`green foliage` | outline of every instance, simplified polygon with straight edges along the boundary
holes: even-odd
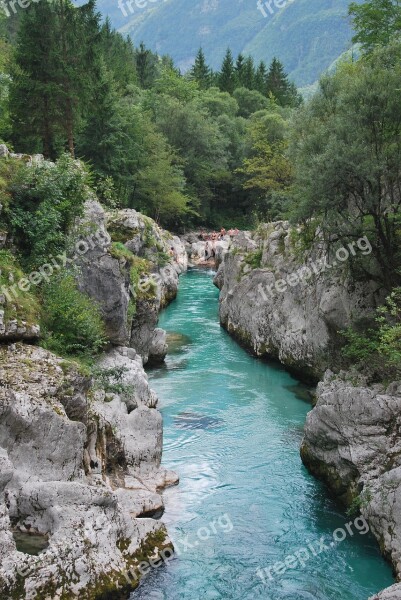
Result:
[[[207,89],[210,85],[211,79],[211,75],[210,68],[207,66],[204,53],[201,47],[198,52],[193,66],[190,72],[192,78],[198,83],[199,89]]]
[[[289,82],[287,74],[285,73],[283,64],[276,58],[274,58],[271,64],[266,77],[266,91],[267,95],[272,97],[280,106],[298,106],[301,104],[302,100],[294,84]]]
[[[101,389],[108,393],[133,395],[135,389],[133,385],[131,384],[124,383],[124,376],[128,369],[123,366],[108,368],[102,368],[94,365],[91,369],[91,373],[94,383],[94,389]]]
[[[364,58],[355,63],[345,63],[339,66],[335,75],[322,78],[319,92],[297,115],[292,135],[291,155],[295,164],[296,182],[293,206],[293,220],[305,222],[312,218],[320,222],[325,237],[333,242],[355,241],[359,237],[368,236],[376,261],[360,261],[365,275],[381,280],[388,290],[399,284],[401,263],[400,242],[400,216],[399,191],[401,184],[401,105],[398,92],[401,75],[401,44],[396,44],[384,49],[379,48],[368,58]]]
[[[133,253],[121,242],[113,242],[109,250],[110,255],[119,260],[129,261],[129,263],[133,263],[134,259]]]
[[[55,158],[63,148],[68,148],[69,152],[74,155],[74,139],[81,122],[90,107],[92,88],[97,78],[98,66],[97,56],[100,14],[95,13],[94,0],[76,9],[70,0],[55,0],[51,2],[45,1],[38,3],[32,3],[23,12],[18,33],[16,53],[16,68],[12,78],[11,95],[11,104],[13,120],[13,141],[20,150],[28,152],[38,149],[48,157]]]
[[[15,175],[8,184],[5,192],[8,196],[8,201],[5,213],[11,232],[21,251],[24,262],[28,264],[30,268],[35,268],[49,261],[51,256],[56,256],[64,251],[66,242],[66,235],[76,217],[82,214],[84,202],[88,195],[89,176],[83,165],[76,162],[68,155],[62,155],[55,165],[47,162],[39,163],[30,167],[20,167],[15,170]]]
[[[245,263],[249,265],[254,269],[260,268],[262,263],[263,249],[259,249],[252,252],[249,252],[245,257]]]
[[[5,312],[4,316],[6,321],[16,319],[20,324],[23,320],[29,325],[38,324],[40,312],[39,303],[37,297],[33,290],[23,291],[18,287],[17,283],[26,277],[18,263],[16,257],[8,250],[1,249],[0,252],[0,294],[4,293],[6,297]],[[6,293],[6,290],[10,298],[9,300]]]
[[[93,300],[78,290],[74,277],[66,271],[54,276],[50,282],[46,284],[43,290],[43,312],[42,323],[44,334],[43,346],[61,355],[95,355],[105,346],[106,340],[102,318],[99,310]]]
[[[360,514],[362,508],[366,508],[372,500],[372,494],[369,489],[364,489],[362,493],[354,498],[349,507],[346,514],[350,517]]]
[[[367,372],[377,379],[382,380],[393,380],[401,377],[401,288],[395,288],[387,298],[385,304],[377,309],[375,318],[370,327],[366,327],[366,322],[347,329],[343,334],[347,342],[343,350],[344,357],[355,362],[357,367]]]
[[[376,47],[388,45],[392,39],[401,34],[401,4],[400,0],[369,0],[361,4],[354,2],[349,6],[349,13],[353,19],[355,34],[353,41],[360,44],[364,52],[369,53],[373,51]]]

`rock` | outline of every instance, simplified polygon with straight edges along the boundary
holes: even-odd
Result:
[[[233,241],[215,278],[215,283],[220,289],[220,319],[223,326],[257,355],[275,358],[302,376],[316,381],[321,378],[327,368],[341,364],[339,351],[341,340],[338,332],[348,326],[354,318],[369,315],[382,299],[382,293],[374,282],[360,283],[347,278],[344,265],[326,270],[327,257],[319,242],[301,260],[294,247],[291,231],[287,222],[265,224],[257,233],[241,232]]]
[[[180,239],[159,227],[153,220],[131,209],[114,211],[108,215],[107,226],[113,241],[124,243],[125,247],[136,255],[147,260],[152,267],[148,275],[141,280],[140,291],[134,290],[136,307],[136,311],[132,322],[129,340],[129,345],[139,353],[145,363],[149,361],[162,362],[167,352],[166,333],[157,328],[158,317],[159,311],[176,297],[178,289],[179,274],[187,270],[188,262],[185,248]]]
[[[393,384],[386,389],[379,385],[367,387],[363,379],[344,373],[337,377],[329,372],[317,388],[317,405],[308,415],[301,451],[303,461],[310,471],[325,482],[333,493],[347,506],[358,497],[361,512],[368,522],[371,530],[377,539],[383,552],[391,561],[397,576],[401,576],[401,399],[398,383]],[[396,585],[374,598],[386,599],[399,598],[400,586]]]
[[[0,158],[4,157],[8,157],[9,155],[9,151],[6,145],[4,144],[0,144]]]
[[[130,282],[128,268],[121,267],[119,260],[111,256],[108,251],[111,244],[111,239],[106,229],[106,214],[98,202],[93,200],[86,203],[84,218],[80,220],[77,226],[79,232],[79,239],[85,240],[85,230],[95,232],[94,244],[84,253],[80,255],[75,255],[74,261],[79,269],[78,281],[79,289],[95,300],[100,309],[105,325],[107,336],[114,345],[126,345],[129,340],[128,317],[128,308],[130,295],[129,290]]]
[[[170,545],[164,525],[148,518],[162,514],[164,504],[158,491],[163,485],[177,483],[177,477],[160,466],[162,446],[162,418],[156,408],[157,398],[150,390],[139,358],[131,348],[117,348],[102,359],[102,367],[125,367],[124,383],[134,385],[133,400],[128,400],[129,387],[108,397],[108,392],[79,373],[73,363],[67,363],[41,348],[18,344],[0,349],[0,597],[32,600],[36,598],[76,597],[91,600],[105,592],[111,594],[132,589],[138,584],[139,573],[134,570],[139,561],[158,553]],[[38,557],[17,551],[10,523],[18,530],[48,537],[48,548]],[[125,576],[131,568],[134,579]]]
[[[401,584],[397,583],[378,594],[370,598],[369,600],[400,600],[401,598]]]

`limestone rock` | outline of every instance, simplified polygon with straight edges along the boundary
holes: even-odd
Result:
[[[104,593],[132,589],[137,584],[137,574],[133,581],[125,576],[143,557],[159,553],[169,542],[164,525],[149,518],[163,513],[163,503],[159,491],[164,485],[177,482],[177,477],[160,467],[162,446],[162,418],[156,408],[157,398],[150,390],[139,357],[129,348],[116,349],[102,359],[102,368],[125,366],[124,381],[128,388],[112,395],[78,372],[75,365],[67,363],[41,348],[17,344],[0,349],[0,597],[33,600],[37,598],[75,597],[90,600]],[[12,528],[27,534],[34,533],[48,539],[48,548],[38,557],[17,550]],[[134,400],[125,397],[130,391],[133,386]]]
[[[348,507],[355,498],[360,498],[360,510],[367,520],[371,530],[378,540],[383,553],[391,560],[397,576],[401,576],[401,399],[399,384],[393,384],[386,389],[379,385],[368,387],[364,381],[346,373],[336,376],[327,371],[324,381],[318,385],[316,406],[308,415],[301,451],[302,459],[310,471],[325,482],[336,496]],[[377,600],[400,598],[400,586],[396,585],[377,596]]]
[[[318,380],[326,370],[339,362],[339,331],[347,326],[355,316],[361,317],[369,313],[383,299],[375,283],[364,284],[349,280],[340,264],[331,269],[324,267],[328,259],[323,248],[318,244],[301,260],[293,246],[291,230],[288,223],[282,221],[265,225],[257,233],[241,232],[234,240],[220,267],[214,282],[220,289],[220,320],[224,327],[257,355],[276,358],[288,367],[309,378]]]
[[[93,200],[86,203],[85,208],[85,216],[78,224],[79,238],[86,242],[85,229],[93,234],[94,243],[89,246],[86,252],[80,254],[76,253],[74,260],[79,269],[78,283],[81,290],[95,300],[101,311],[105,324],[107,336],[114,345],[125,345],[129,339],[128,321],[127,317],[129,300],[129,269],[122,269],[118,259],[112,257],[108,251],[112,241],[106,230],[106,215],[99,203]]]

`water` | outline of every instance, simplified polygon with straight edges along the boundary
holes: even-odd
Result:
[[[211,274],[204,271],[192,271],[182,277],[178,299],[162,314],[160,326],[174,333],[174,349],[165,366],[150,372],[151,385],[158,393],[165,426],[164,464],[180,473],[181,484],[165,492],[166,512],[163,518],[180,554],[166,566],[152,569],[132,596],[132,600],[313,600],[366,600],[369,596],[394,582],[390,568],[381,557],[371,534],[362,535],[354,528],[343,542],[332,547],[333,531],[351,521],[329,498],[323,486],[308,474],[299,457],[299,447],[306,414],[311,408],[296,381],[281,368],[269,365],[248,355],[220,328],[218,320],[218,292],[212,284]],[[265,575],[266,584],[255,574],[258,567],[271,567],[311,543],[314,550],[319,549],[321,536],[328,549],[316,556],[311,555],[302,568],[299,561],[284,573]]]

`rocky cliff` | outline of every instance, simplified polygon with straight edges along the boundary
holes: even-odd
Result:
[[[164,511],[161,490],[178,482],[177,475],[161,467],[163,427],[156,396],[149,386],[143,363],[153,359],[162,360],[167,350],[164,331],[157,329],[158,313],[177,293],[179,275],[187,266],[186,252],[179,239],[164,231],[153,221],[133,210],[106,212],[91,193],[84,206],[83,215],[76,221],[69,235],[67,249],[61,260],[75,278],[81,291],[92,299],[103,319],[107,341],[105,350],[90,368],[69,359],[63,359],[32,343],[40,341],[40,303],[33,283],[27,291],[23,290],[26,278],[17,261],[15,249],[5,230],[0,237],[0,483],[0,597],[5,599],[30,600],[125,598],[138,583],[145,563],[171,555],[171,545],[165,527],[158,519]],[[54,263],[42,268],[48,279],[62,267]]]
[[[103,378],[98,382],[80,373],[74,363],[67,363],[41,348],[20,344],[0,347],[0,493],[0,594],[2,598],[29,599],[79,598],[126,597],[121,594],[135,587],[139,579],[138,564],[167,548],[169,541],[164,526],[150,517],[160,515],[164,507],[159,491],[166,485],[177,482],[177,477],[160,466],[162,447],[162,418],[156,408],[157,398],[149,388],[140,357],[131,348],[118,348],[107,354],[102,361]],[[45,552],[33,557],[27,549],[32,538],[43,538]],[[124,367],[124,377],[119,393],[113,392],[112,382],[116,367]]]
[[[149,361],[162,361],[167,353],[167,348],[165,332],[157,328],[158,314],[177,295],[179,274],[187,269],[187,255],[184,247],[179,238],[162,229],[151,219],[131,209],[122,210],[107,214],[97,201],[89,201],[85,207],[85,217],[77,224],[77,231],[81,237],[85,231],[95,231],[102,243],[96,244],[75,260],[79,270],[79,279],[80,289],[94,299],[100,307],[109,339],[115,345],[130,345],[141,355],[145,363]]]
[[[367,520],[373,533],[377,538],[383,553],[391,562],[397,577],[401,577],[401,383],[393,383],[387,388],[381,385],[368,387],[362,378],[344,373],[337,375],[327,372],[323,381],[319,383],[317,390],[317,404],[308,416],[301,451],[303,461],[311,472],[326,483],[330,489],[345,505],[360,510]],[[397,584],[374,599],[394,600],[401,598],[401,584]]]
[[[347,263],[333,265],[321,244],[316,244],[307,251],[299,250],[296,240],[296,234],[285,221],[264,225],[255,233],[243,232],[233,240],[229,251],[225,256],[214,281],[221,291],[220,304],[220,321],[225,328],[258,356],[274,358],[304,377],[317,380],[322,376],[327,368],[332,367],[339,361],[338,350],[338,331],[348,326],[353,319],[370,312],[380,299],[378,285],[357,282],[348,276]]]

